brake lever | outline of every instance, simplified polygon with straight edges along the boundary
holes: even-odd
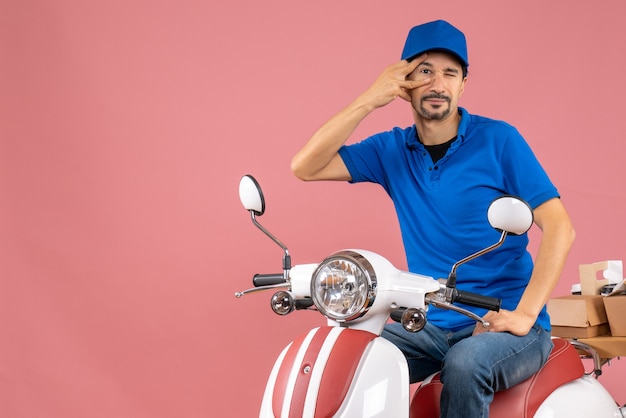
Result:
[[[490,325],[490,323],[474,313],[470,311],[452,304],[436,297],[434,298],[425,295],[425,302],[436,307],[455,311],[469,317],[482,324],[483,328],[488,328]]]
[[[282,288],[289,287],[289,283],[280,283],[280,284],[261,286],[248,289],[241,292],[235,292],[235,296],[236,298],[240,298],[246,294],[258,292],[277,288]]]

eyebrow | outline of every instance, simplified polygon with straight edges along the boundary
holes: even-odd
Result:
[[[448,67],[444,69],[444,72],[453,72],[457,74],[461,72],[456,68],[454,67]],[[427,61],[425,61],[418,65],[418,68],[422,66],[427,66],[425,67],[433,68],[434,66],[430,63]]]

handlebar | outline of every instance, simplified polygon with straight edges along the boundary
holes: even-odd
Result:
[[[254,286],[257,287],[276,285],[286,283],[283,273],[279,273],[275,274],[254,274],[252,281]]]
[[[462,291],[455,289],[453,293],[452,303],[456,302],[475,307],[482,308],[496,312],[500,310],[501,303],[501,299],[482,295],[466,291]]]

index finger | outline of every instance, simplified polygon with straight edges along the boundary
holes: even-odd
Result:
[[[426,59],[426,53],[419,55],[414,58],[410,61],[404,60],[405,64],[404,68],[402,70],[402,74],[404,74],[405,79],[408,80],[412,77],[411,76],[422,62]]]
[[[411,72],[425,60],[427,56],[427,52],[425,52],[421,54],[414,57],[409,60],[403,60],[407,62],[407,68],[411,68]]]

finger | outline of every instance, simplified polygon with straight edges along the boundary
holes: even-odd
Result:
[[[388,70],[395,74],[400,75],[398,76],[404,77],[412,73],[417,67],[421,62],[416,59],[409,61],[405,59],[397,62],[388,67]]]
[[[409,62],[405,60],[404,59],[403,64],[400,68],[401,74],[405,76],[405,77],[409,75],[414,72],[421,62],[416,59]]]
[[[413,80],[407,80],[405,85],[403,85],[403,88],[410,90],[429,84],[432,80],[429,78],[423,78],[425,79]]]
[[[398,98],[399,97],[408,102],[411,102],[411,97],[408,93],[407,91],[403,90],[402,92],[398,94]]]
[[[411,72],[413,70],[422,63],[424,62],[428,55],[427,53],[422,53],[409,61],[405,60],[408,64],[407,68],[412,68]]]
[[[479,323],[481,322],[477,323],[472,334],[473,335],[477,335],[489,331],[489,328],[483,325],[483,323]]]

